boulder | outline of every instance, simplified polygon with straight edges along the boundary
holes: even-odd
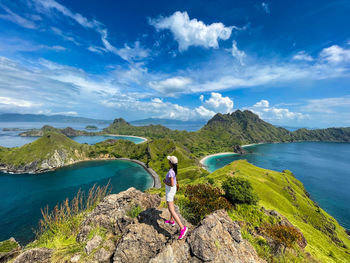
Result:
[[[139,224],[134,224],[127,226],[127,230],[126,232],[118,243],[114,254],[113,261],[115,263],[125,263],[144,262],[148,262],[151,258],[155,257],[162,247],[166,245],[167,238],[162,234],[158,233],[154,227],[144,223]]]
[[[92,239],[88,241],[85,247],[85,251],[88,255],[89,254],[101,244],[102,240],[101,236],[97,235],[95,235]]]
[[[47,248],[35,248],[26,251],[19,255],[13,262],[14,263],[49,263],[51,262],[52,250]]]
[[[203,262],[245,262],[249,263],[260,262],[266,262],[258,257],[253,247],[246,241],[242,239],[239,226],[236,222],[232,222],[225,210],[219,210],[205,217],[197,228],[193,230],[187,240],[193,255]]]
[[[112,194],[105,197],[90,214],[88,214],[86,218],[83,222],[79,233],[77,236],[77,242],[85,241],[91,227],[100,226],[104,227],[109,232],[115,234],[119,234],[123,232],[123,228],[129,224],[133,222],[133,219],[126,219],[128,212],[133,206],[137,205],[145,209],[159,206],[160,202],[160,197],[157,195],[153,195],[141,192],[132,187],[127,190],[122,192],[118,194]]]

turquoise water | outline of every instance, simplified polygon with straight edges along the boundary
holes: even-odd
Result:
[[[56,128],[62,128],[71,127],[75,129],[80,130],[91,131],[84,128],[89,124],[83,123],[52,123],[30,122],[0,122],[0,146],[9,147],[18,147],[31,142],[39,138],[37,137],[22,137],[17,134],[21,133],[21,132],[36,128],[40,128],[47,124]],[[131,141],[137,144],[144,142],[144,139],[138,137],[122,136],[78,136],[70,138],[80,143],[84,143],[93,144],[109,139],[122,139]],[[91,123],[90,125],[94,125],[98,127],[98,129],[93,131],[100,131],[108,125],[104,124],[105,125]],[[19,128],[19,131],[3,131],[3,128]]]
[[[57,204],[68,198],[73,198],[80,189],[86,191],[95,184],[103,186],[110,182],[112,189],[112,193],[117,193],[127,189],[132,186],[140,190],[144,190],[152,186],[153,180],[143,167],[133,162],[120,160],[96,161],[83,162],[62,168],[55,171],[41,174],[25,174],[17,175],[0,173],[0,241],[8,238],[12,236],[21,243],[24,244],[34,238],[33,230],[38,226],[38,222],[41,217],[40,209],[48,205],[51,209]]]
[[[245,148],[253,153],[243,155],[235,155],[215,156],[207,159],[205,164],[211,172],[228,164],[235,160],[242,159],[246,159],[251,163],[257,166],[269,169],[280,171],[286,169],[291,170],[294,174],[304,185],[307,191],[311,194],[311,198],[315,201],[325,210],[333,216],[345,228],[350,229],[350,143],[335,143],[313,142],[301,142],[297,143],[264,144]]]

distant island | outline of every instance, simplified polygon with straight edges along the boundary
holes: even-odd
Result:
[[[99,128],[96,126],[92,125],[88,125],[84,128],[90,130],[96,130]]]

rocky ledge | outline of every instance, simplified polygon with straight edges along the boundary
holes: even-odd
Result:
[[[171,226],[164,223],[164,220],[169,218],[169,210],[160,207],[161,200],[159,196],[141,192],[131,187],[126,191],[105,197],[95,209],[87,215],[80,227],[80,230],[76,237],[77,242],[81,243],[85,248],[83,252],[78,252],[69,256],[69,259],[62,262],[79,262],[102,263],[106,262],[123,263],[147,262],[154,263],[179,262],[238,262],[243,263],[266,262],[258,257],[254,249],[247,241],[243,240],[238,223],[232,221],[224,210],[219,210],[205,217],[198,226],[193,226],[180,216],[182,220],[189,228],[187,236],[182,240],[178,240],[178,227]],[[13,263],[35,262],[39,263],[50,262],[58,251],[45,248],[36,248],[24,251],[14,259]],[[134,218],[130,216],[130,210],[136,206],[142,207],[143,211]],[[105,229],[106,235],[91,234],[96,227]]]

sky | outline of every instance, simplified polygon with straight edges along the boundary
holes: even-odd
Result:
[[[242,1],[224,0],[220,1],[204,0],[169,1],[55,0],[0,0],[0,113],[60,114],[110,120],[121,117],[129,121],[153,117],[184,120],[207,120],[217,113],[229,113],[239,109],[253,111],[266,121],[278,125],[298,127],[339,127],[350,126],[350,18],[350,1],[324,1],[320,0],[298,1]]]

